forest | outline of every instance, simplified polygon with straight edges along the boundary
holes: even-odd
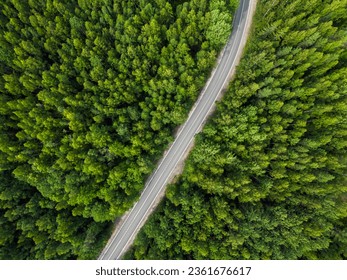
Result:
[[[130,259],[334,259],[347,259],[347,51],[347,0],[294,0],[290,1],[272,0],[259,0],[251,35],[234,79],[211,119],[197,138],[182,175],[168,187],[165,199],[141,231],[125,258]]]
[[[114,221],[124,213],[138,198],[146,180],[165,149],[173,138],[175,128],[184,122],[190,109],[214,64],[218,54],[230,34],[233,14],[238,4],[238,0],[189,0],[185,1],[157,0],[148,1],[142,0],[2,0],[0,16],[0,251],[0,259],[95,259],[108,237]]]

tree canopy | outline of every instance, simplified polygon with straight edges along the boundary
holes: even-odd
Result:
[[[138,259],[347,259],[347,186],[346,182],[347,166],[347,2],[336,0],[294,1],[262,0],[258,4],[251,37],[234,79],[212,118],[197,139],[182,176],[168,188],[165,200],[140,233],[132,250],[126,257]]]
[[[124,213],[138,197],[146,179],[153,169],[156,162],[173,137],[174,128],[183,122],[204,83],[220,49],[226,41],[231,28],[232,14],[236,7],[236,1],[216,0],[212,1],[122,0],[74,0],[3,0],[1,4],[0,23],[0,194],[0,258],[35,258],[46,259],[93,258],[103,244],[112,221]],[[219,30],[218,37],[214,30]]]

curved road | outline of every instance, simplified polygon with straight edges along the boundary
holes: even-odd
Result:
[[[111,238],[101,254],[98,258],[103,260],[120,259],[132,242],[149,214],[158,196],[162,192],[170,177],[177,165],[182,159],[194,138],[195,134],[199,132],[204,123],[216,100],[228,83],[229,79],[237,64],[241,55],[242,50],[247,38],[247,29],[250,23],[252,14],[251,11],[254,0],[241,0],[239,7],[234,18],[233,29],[230,39],[225,47],[217,68],[213,71],[212,75],[182,128],[178,135],[158,167],[147,183],[138,202],[133,207],[117,231]]]

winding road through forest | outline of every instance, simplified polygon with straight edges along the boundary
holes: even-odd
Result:
[[[248,35],[256,0],[241,0],[233,22],[233,30],[227,44],[224,49],[216,67],[194,106],[190,113],[188,118],[172,144],[155,171],[149,179],[138,201],[122,220],[99,257],[100,260],[120,259],[132,243],[141,227],[150,214],[159,197],[163,192],[167,184],[178,165],[182,163],[195,135],[200,132],[209,114],[214,107],[215,101],[218,99],[229,82],[241,57]]]

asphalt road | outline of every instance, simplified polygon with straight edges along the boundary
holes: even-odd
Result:
[[[206,119],[216,100],[229,81],[229,78],[236,66],[238,58],[241,54],[243,46],[247,38],[247,32],[245,32],[251,16],[251,5],[253,0],[241,0],[239,7],[234,18],[232,33],[221,58],[217,66],[190,114],[186,122],[183,126],[173,143],[158,167],[147,183],[138,202],[133,207],[130,211],[127,217],[115,234],[111,238],[101,254],[98,258],[103,260],[120,259],[131,243],[143,223],[148,217],[150,211],[158,196],[163,190],[175,168],[182,158],[194,138],[195,134],[200,131]]]

